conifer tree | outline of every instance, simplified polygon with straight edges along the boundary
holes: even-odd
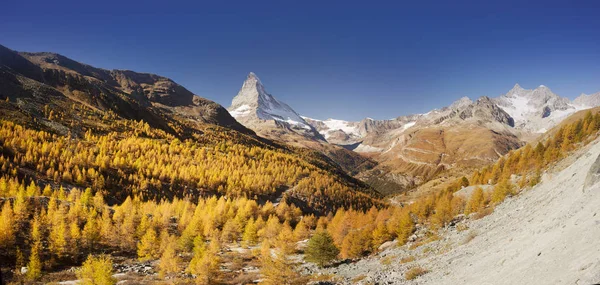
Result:
[[[333,239],[327,231],[318,231],[309,239],[307,247],[305,253],[305,258],[307,261],[316,263],[320,268],[327,264],[334,260],[338,255],[340,253],[339,249],[335,245]]]
[[[141,239],[138,244],[137,249],[138,258],[143,261],[154,259],[159,256],[159,245],[157,237],[156,232],[153,228],[148,228],[146,232]]]
[[[258,233],[257,235],[258,230],[255,223],[253,219],[249,219],[245,227],[244,232],[242,236],[242,243],[243,245],[248,247],[250,246],[254,246],[258,241]]]
[[[11,249],[15,241],[15,233],[14,226],[15,220],[12,208],[9,201],[5,200],[4,204],[0,213],[0,248],[7,249]]]
[[[110,258],[106,256],[100,256],[96,257],[89,255],[87,259],[83,264],[81,268],[77,273],[77,277],[81,280],[81,285],[112,285],[116,284],[117,280],[113,277],[113,269],[112,262]]]
[[[159,269],[159,275],[163,278],[168,275],[174,273],[178,273],[178,264],[180,261],[176,253],[176,248],[174,242],[167,243],[166,247],[162,253],[160,258]]]
[[[27,279],[31,281],[34,281],[40,278],[42,274],[42,265],[39,254],[40,254],[41,246],[41,242],[37,242],[32,246],[28,266],[27,264],[28,269],[27,274]]]
[[[399,245],[402,245],[406,243],[409,237],[413,234],[415,226],[413,221],[410,215],[410,212],[404,210],[400,217],[399,224],[399,226],[396,233],[397,233],[397,237]]]
[[[483,189],[480,187],[476,187],[470,197],[465,208],[465,215],[468,215],[472,213],[476,213],[483,209],[485,199],[484,196]]]

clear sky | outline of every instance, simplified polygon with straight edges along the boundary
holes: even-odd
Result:
[[[516,82],[528,89],[546,85],[559,95],[573,98],[580,94],[600,92],[600,1],[326,1],[257,0],[237,1],[197,1],[193,4],[179,1],[59,1],[34,1],[4,0],[0,12],[0,44],[19,51],[52,51],[98,67],[154,73],[169,77],[201,96],[215,101],[227,107],[250,71],[257,73],[270,93],[291,106],[302,115],[322,119],[331,118],[359,120],[365,117],[385,119],[412,113],[420,113],[444,106],[461,97],[497,96],[509,90]]]

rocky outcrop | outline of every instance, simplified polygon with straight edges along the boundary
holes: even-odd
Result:
[[[237,122],[223,107],[212,101],[200,97],[168,78],[153,74],[122,70],[107,70],[84,64],[55,53],[41,52],[37,53],[19,52],[0,46],[0,97],[4,98],[8,97],[14,100],[30,100],[30,103],[23,106],[43,106],[54,100],[70,101],[84,104],[102,110],[110,110],[125,118],[146,121],[154,127],[170,130],[169,123],[165,118],[174,115],[186,117],[191,121],[212,124],[236,130],[248,134],[254,133]]]

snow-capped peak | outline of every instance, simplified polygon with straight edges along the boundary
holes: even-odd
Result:
[[[304,129],[310,130],[311,126],[303,119],[288,105],[278,100],[266,91],[261,81],[255,73],[250,72],[237,95],[233,99],[232,104],[228,109],[231,115],[239,121],[243,123],[249,119],[256,118],[262,120],[273,120],[286,123],[293,127],[298,127]]]
[[[561,97],[555,94],[546,85],[540,85],[534,89],[524,89],[520,86],[517,83],[511,90],[504,95],[494,99],[497,105],[509,114],[514,119],[515,127],[535,131],[543,129],[549,129],[570,114],[580,109],[575,106],[566,98]]]

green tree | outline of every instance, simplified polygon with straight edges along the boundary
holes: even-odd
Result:
[[[333,239],[330,234],[326,231],[318,231],[309,239],[307,247],[305,251],[306,255],[305,259],[310,262],[316,263],[318,266],[322,267],[327,264],[334,260],[338,255],[340,251],[335,245]]]

